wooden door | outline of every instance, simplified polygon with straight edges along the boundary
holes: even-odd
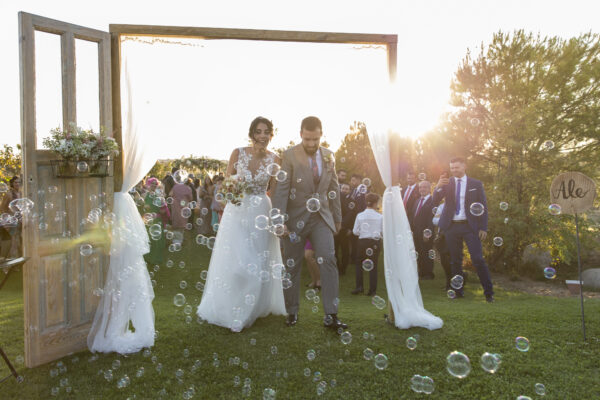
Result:
[[[99,242],[85,241],[94,249],[90,255],[80,251],[80,243],[76,243],[87,227],[81,223],[92,208],[99,207],[105,212],[112,208],[114,182],[112,177],[67,179],[54,177],[50,160],[59,158],[50,151],[38,148],[38,135],[48,136],[49,132],[36,132],[36,67],[45,68],[36,64],[36,31],[56,35],[60,38],[60,55],[62,92],[58,98],[62,98],[62,120],[56,121],[56,126],[68,127],[70,123],[77,122],[76,53],[76,41],[85,41],[85,45],[92,43],[98,50],[98,123],[109,135],[113,128],[111,100],[110,37],[108,33],[21,12],[19,18],[21,112],[23,158],[23,185],[24,195],[35,202],[35,213],[24,219],[23,228],[24,255],[30,258],[24,267],[25,358],[27,367],[34,367],[86,348],[86,340],[99,298],[95,289],[103,287],[105,274],[108,267],[108,255]],[[95,57],[95,47],[91,50]]]

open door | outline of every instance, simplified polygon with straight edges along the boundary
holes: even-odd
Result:
[[[36,132],[36,31],[58,36],[60,43],[60,67],[62,93],[56,95],[62,102],[62,120],[56,120],[56,126],[68,127],[70,123],[77,123],[76,50],[78,45],[92,46],[93,59],[97,47],[98,123],[110,135],[113,129],[111,100],[111,39],[108,33],[21,12],[18,16],[19,20],[21,108],[21,128],[23,152],[23,195],[35,202],[33,214],[23,222],[23,241],[24,255],[30,258],[24,267],[25,358],[27,367],[34,367],[86,348],[86,341],[99,298],[94,295],[94,288],[102,288],[109,260],[107,253],[97,242],[85,241],[93,247],[92,255],[81,251],[79,244],[67,250],[59,244],[72,241],[83,233],[82,221],[93,208],[112,209],[114,177],[96,177],[69,179],[55,178],[50,161],[57,158],[52,152],[38,148],[38,135],[47,136],[48,132]]]

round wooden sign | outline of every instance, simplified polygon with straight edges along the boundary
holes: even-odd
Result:
[[[592,179],[581,173],[577,172],[566,172],[557,176],[553,181],[550,190],[550,198],[552,204],[558,204],[561,208],[563,213],[570,214],[581,213],[591,208],[593,204],[596,194],[596,184]]]

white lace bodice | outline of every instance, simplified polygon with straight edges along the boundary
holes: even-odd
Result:
[[[268,153],[264,158],[260,160],[258,165],[253,165],[251,168],[251,164],[253,157],[252,153],[246,152],[246,148],[238,148],[238,160],[236,166],[236,171],[237,175],[243,177],[246,182],[250,185],[253,194],[265,194],[271,177],[266,168],[271,164],[275,162],[275,155],[272,153]]]

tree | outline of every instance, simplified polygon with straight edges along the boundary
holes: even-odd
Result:
[[[16,146],[18,153],[15,153],[12,146],[4,144],[2,150],[0,150],[0,182],[3,182],[7,183],[13,176],[19,176],[21,173],[21,147],[18,143]]]
[[[486,250],[491,263],[518,272],[523,268],[521,255],[528,245],[550,250],[556,261],[567,263],[573,262],[574,255],[572,218],[549,216],[549,189],[552,179],[562,171],[580,171],[597,180],[600,176],[597,165],[600,158],[600,35],[588,33],[566,40],[555,37],[541,37],[519,30],[510,34],[498,32],[486,48],[483,43],[476,59],[468,52],[453,79],[451,105],[455,108],[438,127],[423,138],[424,152],[447,163],[449,157],[462,154],[468,157],[468,174],[479,178],[486,184],[490,219],[490,235],[503,238],[504,244],[496,248],[487,241]],[[598,232],[584,221],[584,232]],[[499,202],[508,202],[508,210],[502,211],[499,207]]]

